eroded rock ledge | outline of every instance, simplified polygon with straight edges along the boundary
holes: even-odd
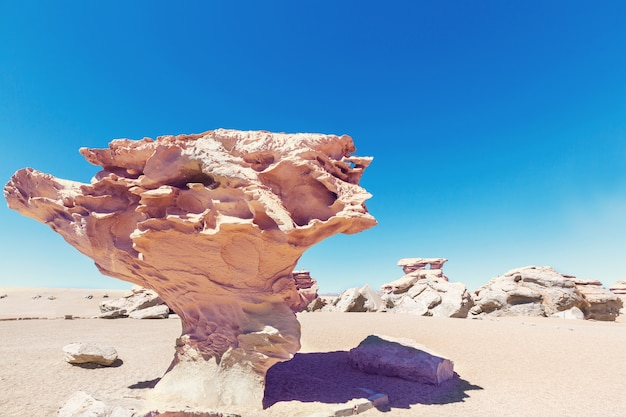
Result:
[[[350,156],[356,150],[350,136],[248,132],[221,129],[193,135],[165,136],[154,139],[112,141],[106,149],[80,149],[81,154],[91,163],[104,168],[87,184],[60,179],[29,168],[18,170],[3,190],[10,207],[49,226],[79,251],[93,259],[101,273],[152,289],[181,317],[183,329],[171,367],[153,391],[152,405],[169,410],[182,406],[210,408],[230,404],[262,404],[265,371],[276,362],[288,359],[299,349],[300,329],[292,309],[300,309],[302,302],[291,274],[300,256],[308,247],[336,233],[356,233],[377,224],[363,204],[370,196],[358,183],[371,158]]]

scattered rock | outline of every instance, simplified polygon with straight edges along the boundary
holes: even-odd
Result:
[[[91,343],[72,343],[67,345],[63,349],[65,356],[65,360],[71,364],[86,364],[91,363],[106,366],[111,366],[118,359],[118,355],[115,349],[109,346],[103,346]]]
[[[133,311],[129,315],[130,318],[139,319],[165,319],[169,317],[170,308],[166,305],[163,304]]]
[[[6,294],[2,294],[1,296],[0,294],[0,299],[6,298],[8,295]]]
[[[41,298],[41,295],[36,295],[31,298],[34,300],[36,300]]]
[[[93,295],[92,294],[90,294],[84,297],[87,299],[93,299]]]
[[[404,379],[424,383],[438,385],[454,376],[453,361],[429,351],[425,347],[410,339],[403,339],[377,335],[370,335],[355,348],[351,349],[349,353],[349,361],[352,366],[360,370],[371,374],[398,377]]]
[[[56,300],[56,297],[54,296],[50,296],[49,295],[48,300]]]
[[[108,405],[104,402],[97,399],[83,391],[78,391],[71,396],[63,407],[58,412],[57,417],[133,417],[136,415],[133,411],[124,409],[120,407]]]

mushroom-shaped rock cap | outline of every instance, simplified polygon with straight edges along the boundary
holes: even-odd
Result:
[[[137,140],[121,139],[112,141],[106,149],[81,149],[81,154],[91,163],[104,168],[87,184],[64,180],[27,168],[17,172],[3,190],[10,207],[49,226],[85,255],[92,258],[102,273],[155,290],[173,311],[180,315],[184,332],[177,342],[177,354],[168,374],[158,383],[154,399],[170,408],[183,405],[213,407],[222,404],[261,404],[265,371],[274,363],[290,358],[299,348],[299,326],[292,312],[301,302],[291,271],[306,248],[336,233],[356,233],[377,224],[363,203],[372,196],[357,184],[372,158],[350,156],[356,149],[349,135],[293,134],[218,129],[199,134]]]
[[[428,266],[430,266],[430,269],[442,269],[444,264],[448,261],[448,259],[442,258],[403,258],[398,261],[397,265],[403,268],[404,273],[407,274],[415,271],[424,269]]]

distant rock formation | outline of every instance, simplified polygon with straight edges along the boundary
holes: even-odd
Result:
[[[319,288],[315,279],[310,276],[310,272],[302,270],[300,271],[294,271],[292,274],[299,297],[300,301],[292,306],[292,310],[295,312],[300,312],[306,310],[308,306],[318,298],[318,294],[317,292]]]
[[[332,303],[333,310],[343,312],[375,312],[380,310],[383,306],[383,302],[381,298],[372,288],[366,285],[361,288],[350,288],[341,293]]]
[[[423,270],[442,270],[444,264],[449,260],[444,258],[403,258],[398,261],[397,265],[402,267],[404,273],[409,274],[412,272]],[[444,278],[448,278],[444,276]]]
[[[617,281],[609,290],[615,294],[619,296],[622,301],[624,306],[626,306],[626,280],[620,280],[622,281]],[[623,306],[621,310],[620,308],[620,314],[626,314],[626,308],[624,307]]]
[[[138,286],[134,286],[130,291],[121,298],[102,302],[99,305],[101,313],[100,318],[123,318],[131,316],[138,317],[142,317],[146,315],[138,312],[158,306],[164,306],[165,302],[161,298],[155,291]],[[166,309],[169,311],[169,307]]]
[[[550,267],[530,266],[511,270],[500,276],[492,279],[485,285],[475,291],[474,301],[475,305],[470,312],[473,316],[485,315],[502,316],[549,316],[574,318],[581,317],[580,312],[584,318],[599,320],[615,320],[622,305],[621,301],[618,297],[602,287],[600,281],[589,281],[579,280],[575,277],[561,274]]]
[[[103,168],[88,184],[59,179],[29,168],[17,171],[3,190],[10,208],[48,225],[82,253],[94,259],[100,272],[154,290],[182,320],[182,335],[177,341],[174,362],[150,395],[155,408],[174,410],[178,407],[213,408],[233,404],[262,406],[265,373],[273,364],[289,359],[300,347],[300,327],[293,311],[301,308],[302,300],[291,272],[306,249],[333,234],[354,234],[377,224],[363,204],[371,195],[358,185],[362,174],[373,158],[351,156],[356,149],[350,136],[248,132],[221,129],[200,134],[112,141],[106,149],[80,149],[81,154],[91,163]]]
[[[382,295],[381,297],[386,311],[404,312],[424,316],[463,318],[467,317],[469,311],[473,304],[472,298],[465,285],[461,283],[451,283],[441,269],[447,260],[443,258],[406,258],[399,261],[398,266],[402,267],[406,275],[392,282],[385,284],[381,287]],[[425,268],[430,265],[430,269]]]

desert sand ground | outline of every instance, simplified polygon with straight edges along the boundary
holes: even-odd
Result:
[[[238,409],[228,410],[246,417],[305,417],[362,395],[361,387],[388,394],[391,404],[390,411],[369,410],[360,415],[371,416],[626,416],[626,321],[620,320],[614,323],[526,317],[477,320],[450,319],[379,313],[300,313],[299,318],[302,325],[302,348],[292,361],[277,365],[268,372],[264,410]],[[102,400],[131,407],[138,407],[143,396],[165,371],[173,356],[174,341],[180,331],[180,320],[72,319],[6,320],[19,317],[91,317],[99,313],[97,306],[105,292],[113,299],[125,291],[0,288],[0,315],[0,416],[54,416],[73,392],[83,390]],[[437,387],[408,382],[399,379],[373,376],[354,371],[345,362],[347,352],[370,333],[412,338],[454,361],[458,377]],[[88,369],[69,365],[63,359],[62,346],[72,342],[93,342],[115,346],[123,363],[117,367]]]

